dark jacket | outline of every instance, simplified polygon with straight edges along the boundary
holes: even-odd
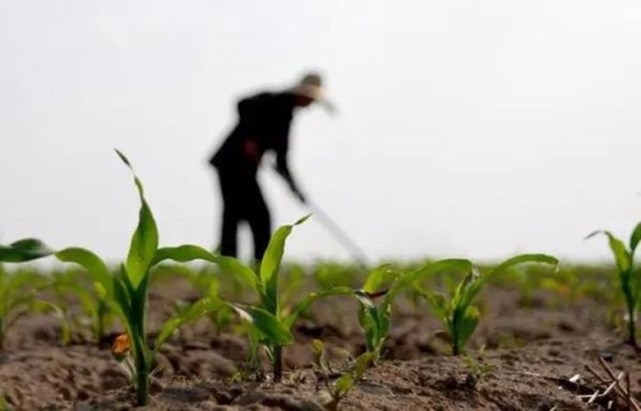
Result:
[[[261,157],[266,151],[271,150],[276,154],[276,170],[292,185],[294,184],[287,162],[287,156],[289,141],[289,131],[295,105],[295,97],[288,93],[269,93],[265,92],[243,99],[238,104],[238,123],[210,160],[210,163],[220,171],[227,172],[250,173],[255,176]]]

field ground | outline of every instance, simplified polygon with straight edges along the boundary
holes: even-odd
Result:
[[[626,370],[631,376],[631,391],[641,400],[641,357],[629,346],[622,344],[623,333],[608,300],[595,295],[570,299],[566,294],[543,290],[536,291],[525,300],[523,290],[512,284],[491,286],[482,292],[478,303],[482,314],[481,324],[467,348],[467,357],[452,357],[439,331],[442,327],[426,304],[404,295],[395,306],[392,333],[387,343],[383,361],[367,371],[364,378],[341,403],[342,409],[385,410],[562,410],[607,409],[611,395],[588,405],[576,396],[604,388],[586,369],[588,365],[604,375],[597,359],[604,358],[615,372]],[[157,359],[159,370],[154,377],[150,409],[173,410],[278,409],[293,410],[322,410],[315,398],[324,386],[323,377],[313,365],[315,357],[311,347],[312,338],[321,339],[329,349],[334,367],[338,370],[353,356],[364,351],[364,341],[357,315],[357,302],[346,297],[332,297],[320,301],[295,325],[296,343],[285,348],[286,375],[280,384],[241,373],[248,350],[248,343],[235,322],[222,331],[216,330],[208,319],[202,319],[181,329],[162,349]],[[34,314],[23,318],[9,333],[4,353],[0,356],[0,392],[9,405],[19,410],[56,409],[129,409],[133,403],[126,372],[112,357],[109,348],[100,350],[82,333],[76,333],[69,346],[61,347],[59,322],[51,316]],[[150,298],[151,330],[172,312],[176,300],[195,300],[197,294],[183,279],[164,278],[152,287]],[[485,367],[485,372],[475,379],[471,363]],[[577,373],[582,376],[578,384],[569,383],[568,379]]]

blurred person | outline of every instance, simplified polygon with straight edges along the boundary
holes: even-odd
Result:
[[[264,153],[271,150],[275,155],[275,169],[288,185],[293,195],[304,204],[306,199],[290,170],[288,163],[288,154],[290,127],[294,114],[301,108],[306,108],[316,102],[325,104],[328,109],[333,109],[322,97],[322,77],[316,73],[307,73],[296,85],[279,92],[264,92],[242,99],[238,104],[238,121],[236,125],[209,161],[217,169],[223,203],[221,232],[220,241],[220,254],[228,256],[237,256],[237,233],[239,223],[244,221],[248,223],[253,235],[254,256],[257,261],[261,260],[271,236],[271,225],[270,214],[257,180],[257,172]]]

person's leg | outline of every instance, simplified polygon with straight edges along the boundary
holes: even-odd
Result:
[[[247,219],[253,235],[254,249],[254,256],[257,261],[261,260],[268,245],[271,235],[271,221],[269,211],[266,204],[258,183],[255,180],[248,192],[249,196],[247,204],[249,207],[247,215]]]
[[[237,236],[238,226],[240,219],[240,205],[238,187],[235,183],[233,177],[227,173],[219,171],[219,180],[223,206],[221,227],[220,246],[220,253],[226,256],[237,257]]]

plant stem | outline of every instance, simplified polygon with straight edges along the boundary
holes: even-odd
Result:
[[[136,374],[136,390],[137,406],[144,406],[148,404],[149,390],[149,377],[146,365],[140,366],[139,364]]]
[[[282,377],[282,346],[276,345],[275,347],[274,345],[273,358],[274,380],[277,383],[281,381]]]
[[[458,313],[456,310],[453,314],[451,326],[452,351],[452,356],[458,356],[460,353],[460,344],[458,332],[459,330],[458,317]]]
[[[628,304],[628,328],[629,338],[628,340],[629,344],[636,348],[637,348],[636,336],[635,317],[635,312],[634,307],[632,304]]]

